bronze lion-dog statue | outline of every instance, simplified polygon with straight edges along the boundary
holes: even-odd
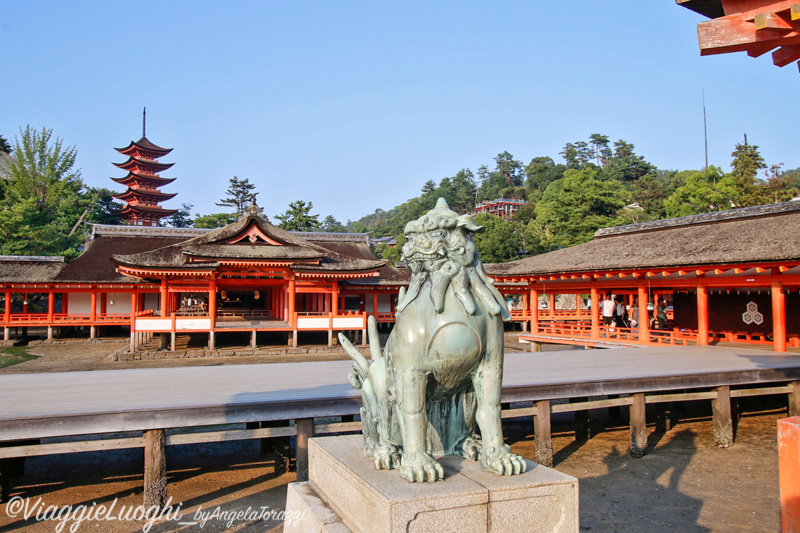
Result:
[[[525,471],[526,463],[504,444],[501,420],[501,393],[504,355],[503,320],[511,319],[500,294],[486,275],[472,238],[472,233],[482,230],[469,215],[459,215],[450,209],[444,199],[439,199],[435,208],[405,227],[406,242],[401,255],[412,275],[408,289],[399,293],[396,322],[382,354],[375,319],[370,315],[368,323],[371,363],[340,333],[339,341],[354,361],[354,370],[349,376],[350,384],[362,391],[363,404],[361,414],[366,456],[373,459],[377,469],[399,469],[402,477],[413,482],[442,480],[444,476],[443,468],[433,455],[454,454],[480,461],[483,468],[501,475],[514,475]]]

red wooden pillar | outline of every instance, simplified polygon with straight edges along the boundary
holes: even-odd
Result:
[[[96,288],[92,288],[91,292],[90,303],[90,321],[95,322],[97,318],[97,292]]]
[[[107,314],[107,308],[108,294],[104,292],[105,293],[101,293],[100,298],[100,312],[101,316]]]
[[[643,283],[640,282],[638,286],[638,294],[639,326],[638,324],[639,332],[639,342],[650,342],[648,299],[647,286]]]
[[[551,318],[555,319],[555,309],[556,297],[555,293],[551,293],[550,295],[549,302],[550,314]]]
[[[778,420],[779,481],[781,505],[782,532],[795,532],[800,531],[800,417],[797,416]]]
[[[773,329],[774,351],[779,352],[786,352],[786,314],[785,297],[782,283],[778,281],[773,281],[771,286],[772,306]]]
[[[167,282],[166,278],[162,279],[160,287],[160,299],[161,317],[169,317],[168,308],[168,289]]]
[[[533,289],[530,291],[531,311],[531,324],[530,322],[531,329],[531,333],[534,334],[538,333],[539,327],[539,311],[538,298],[539,294],[537,289]]]
[[[376,318],[377,321],[378,311],[378,292],[374,290],[373,295],[373,314]]]
[[[23,307],[22,311],[24,315],[29,313],[29,303],[28,296],[29,298],[29,293],[25,292],[24,294],[23,292]]]
[[[64,314],[68,314],[68,309],[69,293],[63,291],[62,296],[62,313]]]
[[[581,314],[581,303],[582,301],[580,293],[576,293],[575,298],[576,296],[576,318],[579,318]]]
[[[294,278],[289,279],[288,292],[288,317],[287,319],[291,327],[296,327],[295,312],[295,282]]]
[[[10,321],[11,317],[11,296],[12,294],[10,290],[5,290],[4,314],[4,321],[7,325]]]
[[[216,298],[217,288],[217,280],[213,277],[209,282],[208,310],[210,321],[210,329],[212,330],[215,328],[217,304]]]
[[[698,327],[698,332],[697,345],[705,346],[709,344],[708,333],[709,335],[708,314],[708,298],[706,286],[698,285],[697,290],[697,305]]]
[[[332,304],[331,313],[333,316],[338,315],[339,311],[339,286],[338,281],[333,282],[333,291],[331,294],[331,306]]]
[[[597,287],[593,283],[590,290],[591,302],[591,338],[595,340],[600,340],[600,327],[599,323],[600,303]]]
[[[54,314],[55,310],[54,301],[54,297],[55,293],[53,289],[48,290],[48,322],[51,323],[54,321]]]

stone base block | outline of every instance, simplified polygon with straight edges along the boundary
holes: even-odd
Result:
[[[445,470],[445,480],[432,483],[411,483],[400,477],[397,471],[376,470],[372,461],[363,456],[361,435],[333,437],[316,438],[309,440],[309,483],[291,483],[287,500],[287,516],[300,517],[294,525],[287,523],[284,528],[285,533],[304,532],[320,532],[339,533],[344,531],[378,533],[421,532],[491,533],[510,532],[578,532],[579,524],[577,479],[529,461],[526,473],[516,476],[499,476],[482,470],[479,463],[454,456],[446,456],[439,459]]]

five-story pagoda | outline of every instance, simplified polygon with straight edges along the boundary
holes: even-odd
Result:
[[[128,171],[127,175],[121,178],[110,178],[114,181],[127,187],[126,191],[113,197],[127,203],[116,215],[131,225],[156,226],[161,218],[170,216],[178,210],[172,209],[164,209],[159,204],[174,197],[177,193],[165,193],[158,190],[176,179],[160,177],[159,173],[173,166],[173,163],[162,163],[157,160],[170,153],[173,149],[158,146],[147,139],[143,119],[143,134],[141,140],[133,141],[125,148],[115,148],[118,152],[129,157],[124,163],[113,163],[119,168]]]

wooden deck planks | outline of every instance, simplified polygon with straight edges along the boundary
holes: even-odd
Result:
[[[346,379],[353,365],[348,361],[166,368],[37,374],[0,375],[0,440],[194,426],[357,413],[360,405],[360,391],[351,388]],[[706,387],[800,379],[800,356],[756,350],[721,347],[644,347],[507,354],[503,401],[536,400],[697,387]]]

